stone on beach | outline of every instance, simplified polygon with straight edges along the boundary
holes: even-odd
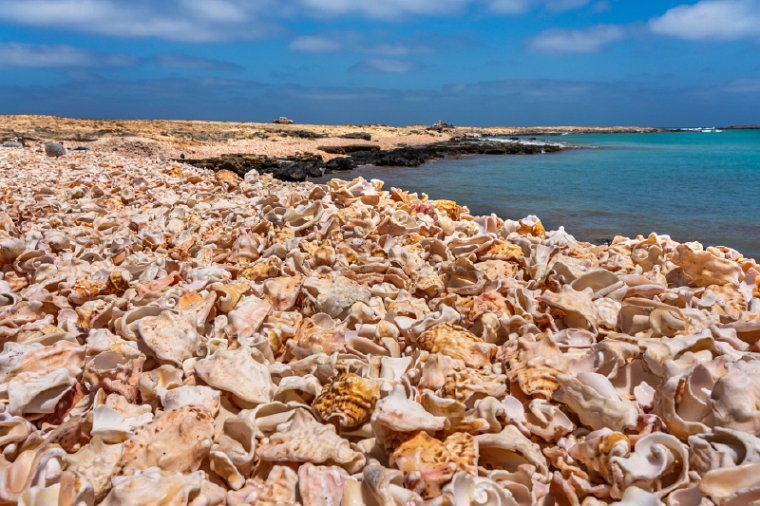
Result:
[[[62,144],[53,142],[48,142],[44,144],[45,154],[50,157],[60,157],[66,154],[66,151]]]

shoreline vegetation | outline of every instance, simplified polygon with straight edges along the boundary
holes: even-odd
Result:
[[[568,126],[533,127],[480,127],[454,126],[441,122],[432,125],[392,126],[376,124],[364,125],[311,125],[285,122],[256,123],[166,120],[101,120],[29,115],[0,116],[0,144],[17,141],[28,147],[48,142],[61,142],[68,148],[88,149],[97,152],[111,152],[129,156],[146,156],[163,160],[175,160],[214,170],[229,170],[241,176],[254,169],[261,173],[272,173],[276,178],[288,181],[299,181],[339,171],[349,171],[361,164],[373,164],[383,166],[413,166],[450,156],[528,154],[540,154],[558,151],[562,148],[555,144],[522,142],[526,137],[584,133],[604,133],[659,132],[663,129],[646,127],[590,127]],[[484,140],[498,136],[504,140]]]

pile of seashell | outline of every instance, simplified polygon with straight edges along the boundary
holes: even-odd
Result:
[[[0,155],[0,504],[43,505],[441,505],[741,505],[760,501],[760,266],[733,250],[678,243],[663,235],[617,239],[601,247],[579,242],[562,230],[546,231],[535,216],[516,221],[490,216],[472,217],[464,207],[363,180],[288,184],[250,173],[243,179],[229,172],[213,173],[180,164],[86,152],[55,160],[25,151]]]

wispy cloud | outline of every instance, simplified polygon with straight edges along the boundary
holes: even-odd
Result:
[[[355,72],[397,73],[403,73],[415,71],[421,69],[422,65],[416,62],[406,60],[386,59],[372,58],[361,61],[348,70]]]
[[[730,40],[744,38],[760,37],[760,0],[703,0],[694,4],[677,6],[669,10],[664,14],[649,21],[649,27],[655,33],[690,40]]]
[[[428,45],[411,42],[396,41],[392,42],[385,42],[378,40],[368,42],[363,34],[352,32],[333,32],[298,36],[289,42],[289,49],[296,52],[311,53],[330,53],[341,52],[396,57],[420,54],[430,54],[436,52],[436,49]]]
[[[354,14],[372,18],[387,19],[416,15],[436,15],[449,14],[460,10],[468,6],[472,0],[393,0],[371,1],[341,0],[299,0],[301,4],[315,14],[336,16],[341,15]]]
[[[587,6],[591,0],[385,0],[379,1],[329,0],[157,0],[0,0],[0,20],[20,25],[74,31],[112,37],[133,38],[151,38],[198,43],[237,39],[254,39],[281,32],[284,21],[292,19],[358,17],[384,21],[394,21],[425,16],[450,16],[476,10],[502,15],[520,14],[535,9],[566,11]]]
[[[487,7],[493,12],[503,14],[522,14],[536,8],[543,8],[550,11],[567,11],[584,7],[590,3],[590,0],[486,0]]]
[[[598,52],[610,43],[623,39],[626,34],[622,27],[615,25],[597,25],[590,28],[575,30],[552,29],[542,32],[528,41],[529,48],[534,51],[557,54],[574,53],[593,53]]]
[[[25,0],[21,2],[14,0],[0,0],[0,20],[23,25],[70,30],[108,36],[135,38],[157,38],[189,42],[203,42],[235,38],[251,38],[268,33],[268,26],[255,14],[268,4],[268,0],[254,3],[237,0],[168,0],[160,2],[145,0],[132,0],[128,2],[120,2],[116,0]]]
[[[305,35],[297,37],[290,42],[289,47],[291,50],[299,52],[316,53],[327,53],[340,51],[344,45],[333,37],[330,37],[318,35]]]
[[[111,67],[135,65],[139,60],[133,56],[115,54],[109,55],[97,53],[66,45],[48,45],[15,43],[0,43],[0,68],[58,68]]]
[[[233,71],[235,72],[243,70],[243,67],[229,62],[220,60],[183,55],[161,54],[155,56],[152,60],[159,65],[164,67],[177,69],[192,70],[206,70]]]
[[[760,94],[760,79],[739,79],[731,82],[726,85],[724,89],[728,92],[733,93]]]

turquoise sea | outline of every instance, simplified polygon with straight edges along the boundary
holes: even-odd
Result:
[[[537,214],[549,229],[561,226],[581,240],[598,241],[620,234],[632,236],[654,232],[670,235],[678,241],[696,240],[708,245],[728,245],[749,256],[760,258],[760,130],[733,130],[720,132],[670,132],[643,134],[586,134],[542,137],[538,140],[584,146],[588,149],[568,149],[555,154],[479,157],[445,160],[413,168],[361,167],[352,174],[381,179],[389,186],[427,193],[432,197],[455,200],[477,214],[495,213],[502,217],[515,219],[531,214]]]

